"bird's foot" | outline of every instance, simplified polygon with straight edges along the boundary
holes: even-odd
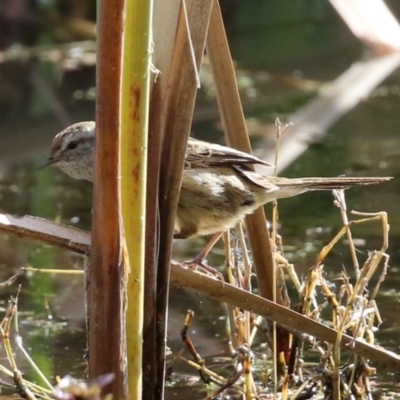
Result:
[[[194,259],[182,262],[181,265],[188,268],[195,270],[200,269],[211,275],[216,278],[222,280],[220,281],[225,282],[224,276],[218,271],[206,263],[206,258],[210,251],[221,236],[223,232],[216,232],[212,237],[206,245],[198,255]],[[187,237],[187,232],[186,234],[181,231],[174,234],[174,238],[183,238]]]
[[[195,270],[199,269],[216,278],[216,279],[220,279],[222,282],[226,282],[225,281],[223,274],[214,268],[210,266],[207,264],[205,259],[199,254],[199,255],[194,258],[195,259],[185,261],[181,263],[182,266],[191,269]]]

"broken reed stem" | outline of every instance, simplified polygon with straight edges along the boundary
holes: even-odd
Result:
[[[271,278],[273,285],[272,301],[277,302],[277,286],[278,282],[277,277],[277,260],[275,254],[277,254],[277,244],[276,246],[278,231],[278,221],[279,217],[278,210],[278,203],[276,199],[272,203],[272,233],[271,237],[272,243],[271,247],[273,256],[272,257],[273,263],[272,276]],[[274,392],[275,398],[277,394],[278,382],[278,347],[277,326],[275,320],[272,323],[272,340],[273,346],[272,346],[274,354],[273,356]],[[274,176],[278,175],[279,152],[281,136],[289,125],[285,125],[283,128],[278,117],[275,121],[276,130],[275,161]],[[285,284],[284,280],[279,280],[280,287],[284,286]]]
[[[50,396],[54,394],[54,390],[53,388],[47,379],[24,349],[22,345],[22,340],[18,333],[18,325],[17,328],[17,332],[16,343],[25,356],[28,361],[49,388],[47,389],[31,383],[22,378],[22,373],[18,370],[10,340],[11,324],[13,318],[16,319],[17,311],[17,306],[18,296],[22,287],[19,286],[15,297],[11,297],[8,303],[8,306],[6,310],[6,314],[0,325],[0,331],[2,335],[4,347],[6,352],[7,358],[10,364],[12,371],[10,371],[1,365],[0,366],[0,370],[10,377],[13,378],[15,383],[17,392],[25,398],[32,400],[36,399],[33,391],[42,397],[47,398],[46,394]]]
[[[382,273],[373,293],[374,296],[385,275],[388,261],[388,255],[384,253],[388,244],[388,227],[386,213],[380,213],[368,214],[369,218],[355,221],[348,221],[346,210],[346,205],[343,191],[334,191],[335,203],[340,209],[344,226],[329,244],[323,248],[309,274],[305,288],[302,294],[303,311],[309,316],[311,300],[315,301],[315,291],[317,282],[319,282],[333,309],[333,326],[337,331],[335,346],[329,346],[323,358],[331,360],[333,396],[337,398],[341,395],[340,377],[341,355],[341,342],[346,330],[352,329],[353,337],[363,339],[366,333],[372,329],[373,323],[372,318],[377,314],[366,309],[372,303],[366,299],[365,290],[369,281],[383,258],[385,260]],[[383,245],[381,251],[375,251],[371,253],[361,269],[356,268],[356,281],[353,288],[350,284],[347,275],[343,274],[348,299],[345,305],[338,303],[326,284],[321,272],[323,260],[341,237],[345,234],[349,240],[350,252],[352,256],[353,263],[357,266],[358,262],[354,263],[355,258],[355,248],[352,238],[350,227],[353,224],[368,222],[378,219],[382,220],[383,232]],[[352,371],[350,382],[354,379],[355,372]],[[313,305],[317,311],[317,304]],[[328,357],[331,352],[333,357]],[[341,296],[340,301],[345,297]],[[369,381],[366,376],[365,381]],[[361,215],[363,213],[355,213]]]
[[[347,206],[345,200],[344,194],[344,190],[333,190],[333,194],[336,200],[335,204],[339,207],[344,227],[349,227],[349,222],[347,214]],[[352,258],[354,268],[356,273],[356,277],[358,278],[359,272],[359,264],[355,249],[354,243],[352,238],[352,234],[350,229],[346,229],[346,234],[349,244],[350,253]]]
[[[28,361],[29,363],[43,381],[50,391],[49,393],[54,393],[54,389],[52,385],[50,383],[47,378],[39,368],[37,365],[30,356],[23,346],[22,342],[22,338],[18,335],[16,338],[16,342],[18,347]]]
[[[219,381],[221,385],[226,383],[227,379],[217,374],[211,370],[203,366],[202,366],[191,360],[189,360],[182,356],[178,358],[183,361],[192,367],[199,371],[201,371],[212,377],[218,381]],[[234,388],[240,391],[243,389],[240,385],[235,385]]]
[[[240,252],[241,252],[244,273],[243,278],[243,288],[246,290],[251,291],[252,287],[251,288],[251,283],[252,265],[246,243],[246,241],[242,223],[236,225],[235,230],[239,237],[240,244],[241,248]]]

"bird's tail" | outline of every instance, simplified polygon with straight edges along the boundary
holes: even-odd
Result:
[[[292,187],[303,188],[307,190],[322,190],[345,189],[354,186],[376,184],[388,181],[394,179],[391,177],[331,177],[323,178],[319,177],[311,178],[290,178],[268,177],[271,183],[282,189]]]

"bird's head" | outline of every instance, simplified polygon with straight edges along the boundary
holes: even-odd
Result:
[[[95,121],[86,121],[74,124],[68,127],[56,135],[52,143],[49,158],[38,168],[43,168],[49,165],[53,165],[58,167],[70,176],[76,179],[83,179],[93,181],[94,150],[95,140]]]

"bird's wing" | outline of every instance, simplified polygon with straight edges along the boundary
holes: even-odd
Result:
[[[250,169],[244,165],[233,165],[232,168],[242,177],[254,184],[265,189],[265,192],[273,192],[278,191],[279,187],[273,183],[266,177]]]
[[[186,156],[186,162],[189,168],[192,165],[198,167],[203,167],[221,165],[230,165],[234,164],[238,165],[249,164],[260,164],[268,166],[272,165],[250,154],[236,150],[232,148],[195,139],[189,137]]]

